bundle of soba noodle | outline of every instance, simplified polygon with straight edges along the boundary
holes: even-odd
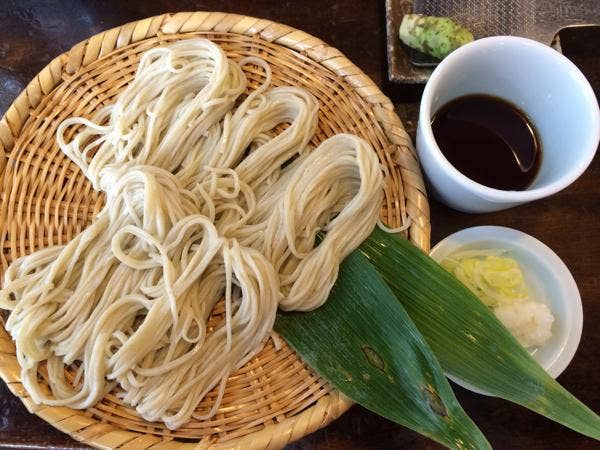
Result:
[[[312,149],[309,144],[317,124],[318,101],[306,91],[295,87],[270,87],[270,67],[261,59],[229,60],[219,46],[204,39],[189,39],[145,52],[134,79],[112,104],[103,108],[90,120],[79,118],[66,119],[58,128],[57,141],[62,151],[79,166],[94,187],[106,193],[106,204],[92,224],[66,245],[43,249],[14,261],[4,274],[0,306],[11,311],[5,325],[15,341],[23,385],[37,404],[89,408],[116,386],[122,399],[148,421],[162,420],[172,430],[187,422],[201,400],[214,386],[219,386],[217,399],[206,417],[213,416],[220,404],[228,375],[258,353],[270,335],[278,307],[287,310],[310,310],[324,303],[336,278],[340,262],[367,237],[377,220],[383,178],[376,154],[363,139],[347,134],[336,135]],[[240,66],[248,64],[261,66],[267,81],[246,96],[247,80]],[[208,333],[207,320],[219,299],[224,299],[225,319]],[[40,384],[37,370],[45,362],[51,394]],[[66,367],[79,367],[75,377],[65,375]],[[323,233],[322,242],[316,244],[316,233]]]

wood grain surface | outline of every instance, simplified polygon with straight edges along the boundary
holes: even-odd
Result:
[[[75,0],[0,0],[0,114],[4,111],[33,76],[53,58],[83,39],[106,29],[134,20],[167,12],[201,10],[217,10],[261,17],[281,22],[303,30],[320,38],[339,49],[377,83],[391,99],[409,132],[414,132],[422,87],[394,85],[386,81],[385,9],[383,0],[292,1],[280,0],[191,1],[185,0],[113,0],[97,1]],[[502,212],[479,215],[469,215],[450,210],[431,199],[432,229],[432,244],[454,231],[471,226],[489,224],[512,227],[533,235],[551,247],[569,267],[580,289],[584,311],[584,327],[580,347],[572,363],[559,378],[560,382],[595,411],[600,412],[600,270],[600,163],[598,155],[583,176],[567,189],[550,198]],[[597,449],[599,444],[522,408],[501,400],[481,397],[454,385],[459,400],[496,449]],[[438,449],[439,445],[356,406],[333,424],[289,446],[290,449]],[[85,448],[27,412],[18,399],[13,397],[2,383],[0,387],[0,448]],[[560,36],[564,53],[578,65],[590,80],[598,97],[600,93],[600,28],[563,31]]]

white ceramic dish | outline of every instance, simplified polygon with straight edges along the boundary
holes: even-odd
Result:
[[[429,182],[429,191],[444,203],[458,210],[473,213],[494,211],[504,209],[551,195],[565,188],[582,174],[594,157],[600,138],[600,109],[592,88],[580,70],[564,56],[546,45],[524,38],[509,36],[497,36],[477,40],[454,51],[440,63],[432,73],[422,95],[417,133],[417,148],[422,166]],[[482,185],[468,178],[451,165],[442,153],[433,136],[431,121],[436,111],[451,100],[464,95],[477,93],[493,95],[509,101],[527,114],[538,131],[542,147],[542,158],[539,172],[530,187],[522,191],[499,190]]]
[[[527,234],[510,228],[495,226],[479,226],[458,231],[439,242],[431,251],[430,256],[438,262],[459,249],[480,248],[497,248],[507,250],[507,255],[516,259],[522,267],[531,293],[547,304],[554,314],[555,320],[552,326],[552,336],[547,343],[531,352],[533,356],[550,375],[555,378],[568,366],[578,347],[582,331],[583,317],[581,298],[573,276],[560,258],[547,246],[538,240]],[[489,395],[459,379],[449,376],[456,383],[468,389],[482,394]]]

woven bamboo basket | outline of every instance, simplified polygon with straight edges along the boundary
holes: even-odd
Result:
[[[222,46],[230,58],[239,59],[249,55],[258,55],[271,65],[274,85],[296,85],[304,87],[319,99],[320,105],[318,130],[314,138],[315,145],[335,133],[352,132],[368,140],[379,155],[387,180],[380,218],[392,227],[410,221],[409,236],[415,244],[427,251],[430,233],[428,205],[421,173],[413,147],[389,100],[367,76],[340,52],[312,36],[288,26],[252,17],[212,12],[194,12],[162,15],[127,24],[93,36],[56,58],[37,75],[10,107],[0,122],[0,240],[2,273],[14,258],[44,247],[66,243],[90,223],[103,206],[103,196],[94,190],[75,164],[62,154],[55,142],[56,126],[69,116],[91,116],[95,110],[113,99],[133,77],[141,52],[174,40],[200,36],[210,39]],[[84,410],[38,405],[32,402],[22,385],[14,345],[4,328],[0,326],[0,375],[14,394],[19,397],[30,411],[77,440],[101,448],[141,449],[150,448],[279,448],[328,424],[348,409],[352,404],[312,372],[286,344],[277,351],[270,342],[259,355],[229,378],[222,406],[212,420],[193,420],[176,431],[169,430],[161,423],[148,423],[111,393],[94,407]],[[261,82],[261,73],[245,66],[251,87]],[[210,407],[215,394],[210,394],[198,407],[199,415]]]

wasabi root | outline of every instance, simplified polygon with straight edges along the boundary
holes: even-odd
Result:
[[[474,40],[473,34],[466,28],[461,26],[448,17],[438,17],[426,16],[418,14],[407,14],[403,18],[399,31],[400,40],[406,45],[436,58],[442,59],[459,47]]]

